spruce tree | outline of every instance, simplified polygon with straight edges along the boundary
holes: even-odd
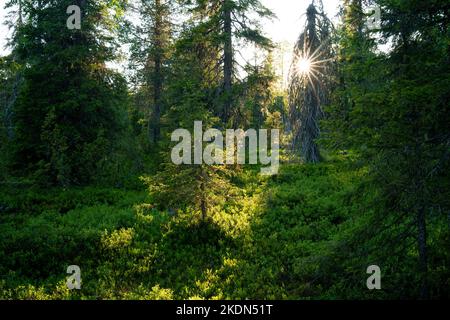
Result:
[[[169,80],[168,94],[169,100],[167,112],[163,119],[165,135],[162,145],[162,162],[156,175],[142,178],[148,186],[153,200],[160,208],[175,212],[191,212],[199,217],[202,222],[210,220],[216,207],[221,205],[226,197],[231,197],[234,191],[229,181],[232,173],[227,167],[220,163],[207,163],[203,161],[195,164],[194,148],[201,148],[201,154],[208,143],[203,140],[203,136],[194,141],[194,122],[202,122],[202,132],[219,127],[220,120],[212,114],[210,105],[211,101],[207,95],[209,83],[204,79],[204,66],[200,61],[203,56],[202,45],[191,35],[198,30],[187,27],[178,41],[172,62],[172,71]],[[188,153],[189,163],[173,163],[172,155],[173,149],[178,142],[171,142],[172,133],[178,129],[187,130],[192,137]],[[220,151],[212,150],[211,155],[220,155]],[[216,138],[212,137],[210,142],[214,142]]]
[[[339,63],[339,85],[333,96],[333,102],[327,110],[326,130],[328,145],[353,150],[358,160],[357,164],[367,166],[369,171],[364,180],[364,189],[375,193],[361,219],[362,223],[353,230],[345,260],[354,259],[363,265],[375,259],[382,262],[392,285],[398,287],[407,282],[415,282],[412,286],[401,291],[401,297],[426,297],[443,295],[439,290],[440,284],[446,276],[446,271],[440,271],[439,262],[445,260],[448,254],[437,251],[430,251],[430,246],[448,239],[448,232],[439,231],[448,221],[446,214],[449,209],[449,180],[448,173],[450,152],[448,99],[449,95],[449,17],[447,1],[436,1],[432,7],[407,1],[374,1],[380,6],[382,14],[381,30],[367,30],[361,1],[346,1],[344,26],[341,37]],[[377,51],[375,45],[375,32],[381,32],[381,45],[391,38],[391,49],[385,52]],[[408,268],[403,267],[411,260],[416,262],[415,267]]]
[[[22,8],[25,13],[22,17],[22,22],[17,28],[13,44],[13,52],[25,66],[23,84],[14,106],[14,116],[15,136],[10,145],[13,158],[10,166],[18,175],[30,175],[47,183],[53,183],[62,185],[81,184],[91,181],[102,163],[106,162],[124,125],[127,99],[126,86],[124,79],[106,67],[106,62],[114,60],[117,46],[112,36],[117,26],[117,20],[123,11],[123,2],[109,1],[80,1],[53,0],[49,1],[27,1],[22,3]],[[81,10],[81,29],[68,29],[67,22],[70,15],[66,13],[68,6],[76,4]]]
[[[289,89],[289,104],[292,133],[292,147],[294,154],[299,155],[305,162],[316,163],[320,161],[319,149],[316,141],[320,134],[319,122],[323,116],[323,105],[329,104],[329,98],[334,72],[333,60],[334,56],[331,39],[332,35],[331,23],[323,12],[322,3],[313,1],[306,11],[306,24],[294,48],[293,60],[290,72]]]
[[[129,10],[134,13],[138,12],[139,19],[137,23],[133,21],[129,21],[131,28],[127,29],[127,37],[131,44],[130,50],[131,54],[130,68],[134,74],[133,84],[136,96],[144,106],[146,115],[147,127],[147,135],[150,143],[154,144],[160,140],[161,130],[161,115],[163,114],[166,101],[166,95],[168,67],[174,29],[173,19],[174,13],[177,8],[175,4],[171,1],[165,0],[141,0],[137,2],[137,6]]]
[[[260,18],[270,18],[274,16],[272,12],[266,8],[257,0],[197,0],[191,10],[194,14],[193,18],[198,24],[199,36],[203,37],[203,41],[208,42],[211,50],[209,54],[213,55],[217,59],[211,67],[210,72],[214,73],[216,77],[220,77],[221,81],[218,83],[219,94],[214,112],[226,125],[229,121],[234,127],[237,127],[237,114],[238,110],[236,106],[237,99],[235,87],[238,77],[236,64],[237,60],[236,55],[239,50],[238,45],[245,44],[250,45],[254,45],[262,49],[268,49],[272,47],[271,41],[263,35],[259,23],[251,15]]]

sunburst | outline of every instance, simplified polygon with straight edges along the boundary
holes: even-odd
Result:
[[[311,73],[311,61],[307,58],[303,57],[297,62],[296,67],[296,71],[300,74],[308,74],[310,71]]]
[[[323,59],[324,53],[322,49],[327,41],[323,41],[314,51],[311,50],[311,46],[308,45],[304,39],[304,44],[302,50],[298,50],[294,56],[292,68],[293,76],[297,78],[303,79],[304,86],[309,83],[313,90],[316,96],[316,85],[320,84],[321,80],[319,79],[323,77],[327,67],[327,62],[332,61],[332,59],[330,58]]]

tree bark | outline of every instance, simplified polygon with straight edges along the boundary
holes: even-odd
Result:
[[[303,126],[302,130],[303,136],[301,137],[302,151],[305,161],[309,163],[318,163],[320,160],[320,156],[319,149],[315,141],[319,136],[319,129],[318,122],[320,119],[321,108],[319,98],[317,95],[317,91],[321,84],[314,78],[312,78],[307,84],[307,92],[306,96],[308,101],[304,101],[304,107],[307,110],[303,114],[301,126]],[[314,6],[310,5],[307,11],[308,31],[307,36],[306,46],[309,47],[309,52],[315,52],[320,46],[319,40],[317,36],[316,19],[317,12]]]
[[[162,73],[163,47],[162,39],[163,17],[161,0],[155,0],[155,14],[154,21],[153,42],[154,50],[153,59],[154,67],[152,79],[153,91],[153,110],[150,110],[151,116],[149,120],[148,127],[149,139],[151,143],[156,143],[160,137],[160,120],[161,112],[162,90],[163,84]]]
[[[428,262],[427,241],[426,220],[424,207],[422,206],[419,210],[417,214],[418,238],[419,264],[419,268],[421,280],[421,288],[420,295],[421,299],[429,299],[428,278]]]
[[[232,28],[231,9],[229,6],[229,1],[224,1],[224,8],[223,12],[224,16],[224,33],[225,37],[224,50],[224,89],[225,99],[223,111],[222,120],[226,123],[230,119],[232,106],[232,83],[233,63],[232,32]]]

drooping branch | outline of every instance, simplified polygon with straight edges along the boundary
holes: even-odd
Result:
[[[320,155],[316,140],[320,135],[319,122],[323,115],[322,106],[328,103],[329,95],[334,68],[334,55],[331,43],[332,24],[322,11],[321,1],[314,1],[307,9],[306,24],[294,48],[294,56],[290,71],[289,96],[290,118],[293,136],[292,145],[293,152],[299,155],[305,162],[316,163],[320,161]]]

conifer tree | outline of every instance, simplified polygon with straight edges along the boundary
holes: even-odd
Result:
[[[131,43],[131,56],[130,69],[135,73],[135,79],[134,84],[137,95],[144,105],[147,110],[145,110],[147,123],[147,134],[149,142],[154,144],[160,140],[161,130],[161,116],[164,111],[166,99],[166,79],[167,79],[170,50],[173,35],[174,25],[172,21],[176,6],[172,1],[164,0],[141,0],[137,2],[137,7],[133,7],[131,11],[138,12],[139,18],[139,24],[132,21],[129,22],[132,27],[128,29],[127,37]]]
[[[219,116],[226,125],[231,118],[235,128],[237,126],[236,119],[237,114],[235,90],[233,88],[238,77],[236,65],[236,55],[239,50],[238,45],[243,43],[248,44],[255,45],[263,49],[268,49],[272,47],[271,41],[263,35],[259,23],[251,15],[261,18],[270,18],[274,16],[272,12],[266,8],[257,0],[195,0],[195,4],[191,10],[194,12],[194,20],[197,20],[199,24],[198,30],[202,39],[210,44],[211,53],[219,59],[212,65],[210,70],[216,77],[220,77],[219,90],[219,98],[214,113]]]
[[[436,1],[433,6],[426,6],[417,2],[381,0],[375,2],[382,10],[381,30],[367,30],[360,1],[346,1],[346,19],[340,46],[340,83],[334,94],[334,102],[327,111],[327,139],[336,147],[353,149],[362,164],[368,165],[369,171],[365,188],[376,188],[376,195],[371,203],[371,209],[359,231],[353,231],[348,258],[366,262],[369,257],[382,261],[390,276],[395,273],[398,286],[405,281],[413,281],[414,285],[402,292],[403,296],[427,298],[438,292],[442,278],[431,280],[430,274],[440,268],[437,262],[446,258],[446,253],[434,252],[434,260],[430,259],[430,236],[436,243],[448,238],[448,232],[438,232],[448,219],[445,213],[449,209],[448,174],[450,153],[448,100],[450,72],[448,61],[449,18],[447,1]],[[391,39],[391,50],[377,53],[371,33],[380,32],[383,39]],[[397,262],[412,259],[417,261],[416,268],[407,268]]]
[[[64,185],[85,183],[92,180],[100,165],[107,160],[114,147],[118,135],[124,127],[127,98],[125,82],[123,78],[106,67],[106,62],[114,60],[116,46],[112,37],[123,9],[123,2],[109,1],[78,1],[52,0],[47,2],[37,1],[27,1],[22,3],[22,23],[18,25],[13,44],[13,52],[25,66],[23,84],[14,106],[14,119],[15,133],[14,140],[10,145],[13,157],[11,167],[19,175],[30,175],[47,183],[54,183]],[[81,10],[81,28],[68,29],[67,22],[70,15],[66,13],[68,6],[76,4]]]
[[[331,23],[323,12],[322,1],[314,2],[307,8],[306,19],[306,25],[297,42],[294,49],[294,56],[290,72],[289,97],[290,116],[292,132],[292,148],[295,153],[299,153],[301,158],[307,162],[316,163],[320,161],[320,155],[316,141],[319,137],[320,132],[319,123],[323,115],[323,105],[328,104],[334,71],[333,63],[334,55],[331,43]]]
[[[226,197],[231,197],[233,189],[229,181],[232,172],[219,161],[212,163],[207,163],[202,160],[196,164],[194,153],[197,147],[204,155],[204,149],[218,138],[212,135],[209,142],[203,140],[203,136],[195,136],[194,129],[195,122],[202,122],[202,132],[218,127],[219,119],[213,115],[208,104],[211,102],[205,92],[207,92],[209,83],[203,78],[204,73],[203,64],[199,63],[203,56],[201,44],[197,43],[191,33],[197,31],[187,27],[177,44],[172,63],[172,68],[168,91],[169,101],[168,110],[163,119],[166,130],[163,142],[162,161],[157,175],[143,178],[149,187],[153,200],[162,208],[177,212],[191,212],[199,216],[201,221],[205,222],[211,218],[215,206],[222,204]],[[189,150],[176,153],[190,160],[185,163],[174,163],[172,155],[174,146],[182,141],[171,142],[172,134],[177,129],[186,130],[190,135]],[[220,156],[220,151],[212,147],[210,154],[214,156]]]

